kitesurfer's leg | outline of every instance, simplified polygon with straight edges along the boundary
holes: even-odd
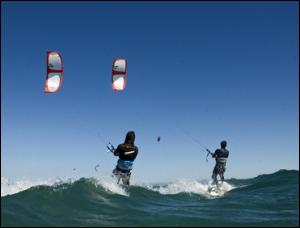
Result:
[[[212,182],[213,186],[215,184],[217,184],[217,173],[215,171],[215,169],[212,175],[213,183]]]
[[[220,173],[220,178],[223,183],[224,179],[224,173],[222,173],[224,172]]]
[[[223,184],[224,180],[225,167],[223,164],[220,168],[220,178]]]
[[[128,185],[129,187],[130,183],[130,177],[131,173],[129,172],[125,174],[124,174],[122,178],[122,181],[124,185]]]
[[[121,177],[121,175],[119,174],[121,174],[117,167],[111,172],[113,173],[113,177],[116,177],[117,179],[117,184],[119,184]]]

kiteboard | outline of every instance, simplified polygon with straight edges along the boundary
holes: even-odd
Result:
[[[217,183],[214,183],[210,185],[209,184],[208,191],[210,194],[211,195],[217,196],[218,195],[222,194],[222,189],[223,181],[219,180],[217,180]]]

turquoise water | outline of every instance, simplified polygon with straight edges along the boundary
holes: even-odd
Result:
[[[142,226],[299,226],[299,171],[287,170],[281,170],[273,174],[263,175],[250,179],[227,179],[222,191],[216,194],[210,194],[207,190],[209,184],[198,181],[180,181],[168,184],[152,185],[141,185],[135,184],[128,189],[110,182],[91,178],[83,178],[71,183],[63,183],[50,186],[37,186],[15,194],[1,197],[1,226],[133,226],[137,227]]]

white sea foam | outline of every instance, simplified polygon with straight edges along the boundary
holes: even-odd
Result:
[[[133,182],[132,180],[131,186],[137,186],[145,188],[152,191],[159,192],[160,194],[169,195],[182,193],[186,193],[197,194],[208,198],[212,198],[222,196],[227,192],[237,187],[224,182],[219,189],[214,188],[211,183],[211,181],[203,181],[193,180],[181,179],[167,184],[153,185],[155,184]],[[14,181],[12,181],[5,177],[1,177],[1,197],[3,196],[15,194],[35,186],[44,185],[51,186],[60,184],[65,183],[72,183],[77,180],[73,179],[64,177],[64,178],[57,177],[44,180],[33,180],[25,179]],[[100,186],[104,188],[108,192],[113,194],[117,194],[125,196],[129,196],[130,190],[122,185],[118,184],[116,178],[110,175],[101,175],[96,178],[93,178],[93,182],[96,186]]]
[[[31,180],[26,178],[19,180],[13,181],[7,178],[3,177],[1,177],[1,197],[3,196],[15,194],[19,192],[23,191],[35,186],[44,185],[51,186],[55,184],[70,182],[75,180],[70,179],[57,177],[51,178],[44,180]]]
[[[210,198],[222,196],[227,192],[235,188],[235,186],[228,184],[230,183],[225,182],[217,189],[212,185],[211,181],[202,181],[181,179],[164,185],[153,185],[145,183],[135,183],[134,185],[146,188],[150,190],[158,192],[161,194],[169,195],[170,194],[189,193],[196,194]]]
[[[103,175],[101,176],[96,178],[96,185],[102,186],[106,191],[116,194],[127,196],[129,196],[129,194],[124,186],[117,183],[117,179],[114,177],[110,175]]]

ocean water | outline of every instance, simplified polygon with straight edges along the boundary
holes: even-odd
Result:
[[[129,226],[137,227],[144,226],[251,226],[299,226],[299,171],[291,170],[281,170],[272,174],[261,175],[250,179],[230,179],[225,181],[219,192],[209,192],[210,182],[195,180],[179,180],[174,182],[161,184],[134,183],[128,188],[116,184],[115,180],[109,177],[93,178],[83,178],[76,180],[53,181],[52,185],[41,182],[34,183],[26,182],[11,183],[5,178],[1,178],[1,226]]]

